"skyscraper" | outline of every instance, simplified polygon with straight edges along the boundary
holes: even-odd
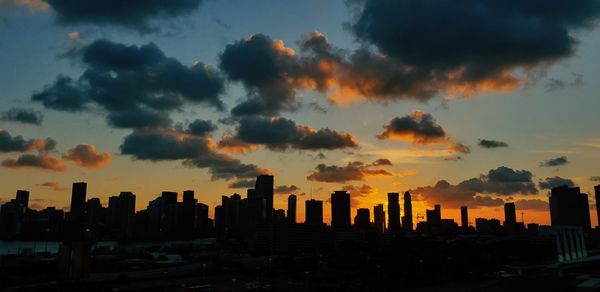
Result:
[[[596,208],[597,210],[598,221],[599,227],[600,225],[600,184],[594,187],[595,193]]]
[[[468,228],[469,225],[468,220],[468,210],[467,206],[461,206],[461,227],[464,229]]]
[[[273,211],[273,206],[274,180],[273,176],[269,175],[259,175],[256,180],[255,187],[255,194],[258,200],[264,202],[263,208],[260,213],[264,215],[264,222],[268,223],[272,223]]]
[[[385,231],[386,224],[385,223],[385,215],[384,206],[383,204],[379,204],[375,206],[374,207],[374,221],[375,227],[378,231],[383,232]]]
[[[579,187],[575,187],[571,188],[566,186],[552,188],[549,203],[550,201],[550,208],[551,222],[552,226],[559,226],[563,225],[570,226],[580,226],[587,230],[591,229],[588,198],[587,194],[582,194]]]
[[[409,232],[413,231],[413,223],[412,204],[411,195],[408,191],[404,193],[404,215],[402,218],[404,230]]]
[[[399,193],[388,193],[388,230],[392,232],[398,232],[400,229],[400,212],[399,197]]]
[[[17,190],[16,197],[16,201],[22,205],[24,205],[23,206],[25,210],[26,211],[28,207],[29,197],[29,191],[23,190]]]
[[[433,210],[426,210],[426,217],[427,223],[430,227],[433,226],[439,226],[441,223],[441,206],[438,204],[436,204]]]
[[[296,195],[292,194],[288,197],[288,202],[287,217],[288,223],[293,224],[297,223],[296,222],[296,213],[297,199]]]
[[[345,191],[336,191],[331,194],[331,217],[332,215],[331,224],[332,228],[349,228],[351,225],[351,215],[350,213],[351,209],[350,202],[350,194]]]
[[[312,200],[306,200],[305,203],[305,210],[306,216],[305,223],[309,225],[316,225],[320,226],[323,225],[323,201],[311,199]]]
[[[83,182],[75,182],[72,186],[72,193],[70,209],[70,222],[82,223],[84,218],[84,214],[86,198],[87,183]]]
[[[194,196],[195,196],[194,190],[187,190],[183,192],[183,200],[181,213],[182,221],[181,227],[184,237],[192,237],[195,226],[196,221],[195,217],[196,205],[197,201]]]
[[[516,223],[516,211],[515,204],[512,202],[508,202],[510,203],[505,203],[504,208],[504,214],[505,218],[504,225],[507,226],[514,226]]]
[[[359,208],[358,210],[357,208],[357,213],[354,219],[354,224],[356,228],[365,230],[369,228],[370,224],[370,210],[367,208]]]

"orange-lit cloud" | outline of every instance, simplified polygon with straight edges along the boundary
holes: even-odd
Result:
[[[0,6],[7,5],[5,6],[12,5],[18,5],[27,7],[33,11],[47,11],[49,8],[49,6],[45,1],[41,0],[0,0]]]
[[[63,159],[74,163],[79,166],[89,168],[101,168],[109,164],[112,158],[110,154],[107,152],[100,153],[95,146],[87,144],[80,144],[71,149],[69,149],[67,155],[63,156]]]
[[[41,153],[37,155],[29,154],[24,154],[20,156],[16,159],[7,159],[2,162],[2,167],[13,168],[34,168],[62,172],[66,171],[67,169],[62,160],[52,157],[44,153]]]

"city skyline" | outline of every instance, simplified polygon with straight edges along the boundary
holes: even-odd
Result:
[[[597,49],[600,45],[599,10],[594,1],[560,4],[538,11],[510,1],[515,8],[507,12],[497,0],[483,6],[486,17],[460,3],[446,10],[422,3],[408,16],[402,3],[367,1],[306,1],[284,4],[279,1],[184,1],[137,11],[134,3],[112,18],[106,9],[87,13],[62,1],[0,1],[0,33],[8,40],[0,44],[0,202],[12,200],[15,190],[28,189],[36,207],[69,207],[71,181],[88,181],[90,193],[108,205],[108,197],[125,190],[137,194],[136,210],[140,210],[161,191],[193,189],[213,213],[221,195],[243,194],[255,175],[267,172],[276,176],[273,206],[282,210],[290,192],[298,196],[297,218],[305,218],[303,201],[311,197],[324,201],[324,221],[331,221],[329,194],[338,189],[351,192],[352,221],[357,208],[371,208],[378,204],[387,205],[387,193],[411,191],[414,219],[440,203],[445,217],[460,222],[461,206],[468,206],[470,218],[503,218],[505,202],[515,202],[518,220],[524,211],[525,221],[549,224],[549,191],[558,184],[578,186],[589,195],[590,209],[595,210],[594,187],[600,180],[599,98]],[[446,26],[437,19],[478,23],[481,30],[465,29],[471,25]],[[391,11],[406,23],[386,18],[382,11]],[[500,52],[491,43],[508,44]],[[414,29],[423,19],[432,24]],[[597,226],[598,216],[591,214],[592,225]],[[523,38],[514,38],[514,30],[521,31]]]

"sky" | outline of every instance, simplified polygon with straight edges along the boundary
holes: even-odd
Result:
[[[299,1],[187,0],[157,1],[79,0],[0,0],[0,202],[12,199],[17,189],[30,190],[32,208],[51,206],[68,209],[72,181],[88,181],[88,197],[100,197],[102,202],[124,190],[137,194],[136,208],[141,210],[162,191],[195,190],[198,200],[214,208],[223,195],[244,194],[259,173],[274,174],[276,187],[275,208],[286,209],[287,194],[299,194],[299,221],[304,219],[303,201],[311,197],[326,201],[334,190],[350,191],[353,210],[386,203],[388,192],[412,192],[415,217],[425,215],[425,209],[441,203],[443,218],[460,218],[459,206],[469,206],[471,222],[477,217],[503,219],[503,203],[515,201],[519,219],[549,225],[548,190],[557,185],[579,186],[590,198],[592,225],[597,225],[593,186],[600,184],[600,104],[599,93],[600,1],[436,0],[311,0]],[[326,222],[331,217],[328,203],[324,215]]]

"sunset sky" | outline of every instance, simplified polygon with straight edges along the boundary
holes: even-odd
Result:
[[[387,200],[386,193],[412,191],[414,215],[425,215],[425,209],[441,203],[443,218],[460,218],[459,206],[469,206],[471,223],[476,217],[503,218],[503,202],[516,202],[519,221],[522,213],[526,223],[549,224],[548,193],[551,187],[564,184],[575,185],[590,195],[592,226],[597,225],[593,187],[600,183],[600,54],[600,1],[523,0],[314,0],[292,1],[270,0],[134,0],[123,2],[119,0],[0,0],[0,202],[12,199],[17,189],[30,190],[30,208],[69,207],[71,182],[88,181],[88,197],[100,197],[104,205],[109,197],[125,190],[137,194],[137,210],[164,191],[195,190],[199,201],[211,206],[211,215],[221,196],[236,193],[243,195],[259,173],[275,174],[275,208],[285,209],[289,193],[299,194],[299,220],[303,222],[305,198],[328,199],[332,190],[350,190],[353,208],[370,208]],[[329,221],[330,205],[325,205],[325,221]]]

